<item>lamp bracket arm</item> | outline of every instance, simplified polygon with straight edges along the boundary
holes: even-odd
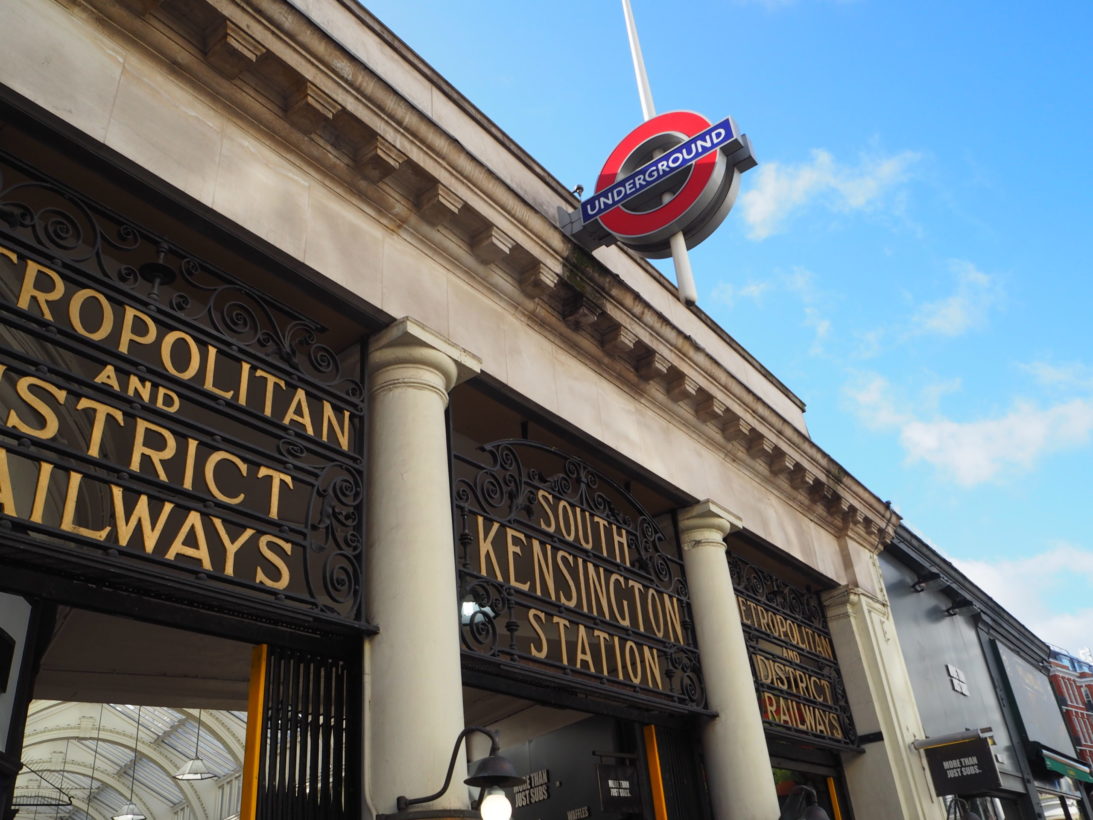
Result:
[[[409,798],[399,795],[396,801],[397,810],[401,812],[407,810],[408,806],[431,802],[441,796],[449,789],[461,743],[470,733],[477,732],[489,737],[491,741],[490,756],[498,755],[499,749],[498,731],[476,726],[468,726],[461,731],[456,739],[443,784],[437,792],[423,797],[415,798]]]

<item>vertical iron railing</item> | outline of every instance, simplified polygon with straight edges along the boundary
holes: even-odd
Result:
[[[359,698],[355,695],[360,678],[352,661],[271,647],[267,669],[264,744],[258,782],[257,820],[350,820],[359,814]]]

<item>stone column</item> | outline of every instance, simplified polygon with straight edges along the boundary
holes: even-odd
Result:
[[[850,587],[841,587],[824,595],[828,622],[858,734],[866,754],[843,755],[848,790],[856,815],[860,817],[896,817],[908,820],[941,820],[945,815],[945,807],[934,793],[923,755],[910,747],[913,741],[924,736],[909,676],[886,599],[864,590]]]
[[[394,813],[397,795],[415,799],[440,789],[456,737],[464,727],[462,700],[457,587],[445,414],[450,389],[479,372],[480,360],[413,320],[405,317],[373,338],[368,352],[369,422],[367,537],[366,549],[368,618],[381,631],[371,639],[369,701],[364,705],[370,741],[366,750],[368,790],[378,813]],[[455,811],[468,809],[465,756],[459,755],[451,786],[437,801],[412,808]]]
[[[741,520],[712,501],[704,501],[678,513],[686,576],[701,657],[709,707],[719,714],[704,727],[702,739],[715,820],[777,820],[780,812],[750,665],[726,555],[725,535],[741,527]]]

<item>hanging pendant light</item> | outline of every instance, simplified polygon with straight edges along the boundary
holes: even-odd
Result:
[[[119,814],[112,817],[112,820],[147,820],[146,816],[139,810],[133,802],[127,802],[120,810]]]
[[[87,804],[85,812],[90,818],[90,812],[92,799],[94,792],[95,777],[103,717],[105,704],[100,702],[100,710],[97,725],[95,743],[88,790]]]
[[[133,801],[133,796],[134,792],[141,718],[141,706],[138,706],[138,712],[136,730],[136,735],[134,741],[134,755],[132,763],[131,778],[131,783],[129,800],[119,811],[119,813],[113,816],[111,820],[147,820],[146,816],[137,808]]]
[[[201,726],[202,710],[199,710],[198,715],[194,757],[185,763],[177,773],[173,775],[174,779],[185,781],[207,780],[217,776],[210,771],[204,761],[200,758],[199,749]]]

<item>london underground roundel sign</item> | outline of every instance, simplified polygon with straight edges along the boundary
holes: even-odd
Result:
[[[590,249],[616,240],[647,257],[658,258],[670,256],[670,236],[682,232],[689,248],[701,242],[719,225],[734,204],[741,173],[756,165],[746,135],[738,134],[731,117],[714,124],[694,112],[676,111],[653,117],[629,133],[609,155],[598,178],[595,193],[581,203],[580,209],[563,218],[563,228]]]

